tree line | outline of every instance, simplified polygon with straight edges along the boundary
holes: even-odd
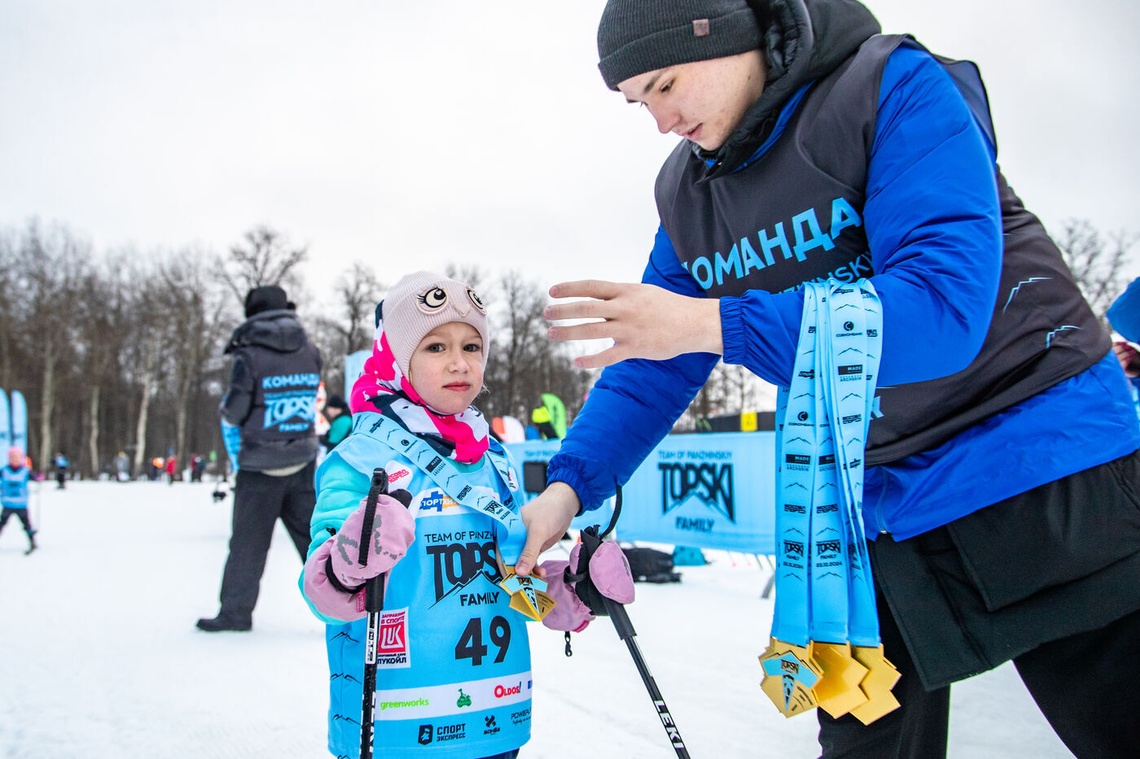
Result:
[[[133,475],[138,477],[152,458],[174,456],[184,465],[192,454],[224,458],[217,408],[228,384],[230,365],[222,351],[233,329],[242,322],[244,297],[251,287],[280,284],[297,305],[297,314],[324,359],[323,380],[328,393],[343,393],[345,355],[372,347],[376,303],[404,270],[386,282],[368,265],[356,263],[332,281],[332,295],[319,300],[302,281],[300,270],[309,253],[269,226],[254,227],[224,254],[195,246],[142,252],[131,248],[96,251],[90,242],[64,225],[45,225],[34,219],[21,229],[0,229],[0,389],[22,391],[28,402],[29,452],[37,469],[47,470],[56,451],[65,452],[78,476],[92,477],[106,471],[119,451],[127,453]],[[488,304],[491,338],[485,382],[489,389],[475,401],[488,417],[511,415],[526,423],[544,391],[561,396],[570,415],[578,410],[595,376],[574,366],[566,348],[547,340],[542,312],[547,300],[543,289],[514,272],[492,280],[478,268],[451,266],[444,273],[473,283]]]
[[[359,261],[332,281],[332,295],[320,300],[302,283],[300,268],[309,252],[269,226],[255,226],[223,254],[197,246],[142,252],[129,247],[102,251],[64,225],[45,225],[34,219],[21,228],[0,229],[0,388],[23,391],[28,403],[30,453],[37,469],[47,469],[55,451],[66,452],[80,476],[97,476],[121,450],[127,453],[136,477],[152,457],[173,455],[184,464],[193,452],[205,456],[222,450],[217,408],[229,380],[229,365],[222,352],[230,333],[242,320],[245,293],[252,287],[275,284],[284,287],[298,307],[298,316],[325,359],[324,380],[327,392],[343,392],[345,355],[372,347],[375,305],[391,283]],[[492,279],[478,267],[450,265],[444,273],[475,285],[488,304],[491,338],[485,381],[488,390],[475,401],[488,417],[514,415],[525,424],[544,391],[560,396],[572,421],[596,375],[573,365],[568,347],[548,341],[543,311],[548,301],[544,288],[515,271]],[[1124,273],[1135,237],[1102,234],[1086,221],[1069,221],[1055,237],[1081,289],[1100,318],[1127,283]],[[675,429],[697,431],[706,417],[773,408],[774,389],[741,367],[720,364]]]

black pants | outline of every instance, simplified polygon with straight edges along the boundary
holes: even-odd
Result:
[[[1136,715],[1133,693],[1140,676],[1140,610],[1104,628],[1050,642],[1013,660],[1018,672],[1049,724],[1077,759],[1123,759],[1140,755],[1140,719]],[[925,692],[889,612],[881,614],[881,633],[888,657],[902,675],[893,691],[902,706],[867,727],[849,715],[835,720],[818,708],[819,737],[824,759],[938,759],[946,756],[950,697],[950,686]]]
[[[229,555],[225,565],[220,595],[221,608],[219,616],[234,622],[249,622],[259,594],[259,587],[277,518],[281,519],[302,561],[306,558],[310,537],[310,524],[315,502],[314,472],[316,463],[310,463],[300,471],[284,477],[274,477],[263,473],[239,470],[236,481]]]
[[[34,534],[27,508],[15,509],[5,507],[0,514],[0,530],[1,532],[11,516],[15,515],[20,521],[30,540]]]
[[[1113,759],[1140,756],[1140,609],[1140,564],[1135,546],[1140,524],[1140,456],[1133,454],[1029,491],[915,538],[897,543],[885,536],[869,546],[876,577],[878,613],[885,654],[902,675],[893,691],[902,706],[867,727],[851,716],[835,719],[818,709],[820,743],[825,759],[940,759],[946,755],[950,696],[950,682],[1011,660],[1047,721],[1077,759]],[[924,675],[932,689],[925,688],[907,642],[925,659]],[[898,602],[893,613],[886,597]]]

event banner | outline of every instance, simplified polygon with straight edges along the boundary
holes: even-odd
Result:
[[[653,450],[623,488],[623,506],[616,532],[619,540],[651,542],[770,555],[774,554],[775,488],[775,432],[744,432],[669,435]],[[520,470],[528,499],[540,492],[545,482],[545,464],[558,449],[560,440],[507,445]],[[571,526],[577,529],[600,522],[604,528],[612,512],[612,503],[605,503],[601,509],[576,518]]]

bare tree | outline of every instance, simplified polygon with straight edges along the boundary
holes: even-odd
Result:
[[[64,433],[63,424],[56,419],[56,403],[61,400],[73,404],[76,396],[74,386],[80,379],[69,372],[75,367],[75,329],[77,322],[72,306],[80,295],[80,284],[88,269],[91,254],[90,245],[63,227],[53,227],[45,231],[34,220],[28,226],[20,245],[19,266],[23,275],[21,285],[25,292],[22,339],[27,343],[28,355],[34,357],[39,377],[39,462],[46,462],[57,444],[56,432]],[[64,437],[66,443],[78,442],[77,437]]]
[[[714,417],[739,414],[751,411],[772,410],[775,405],[775,388],[762,380],[742,366],[718,362],[704,385],[674,427],[674,431],[685,432],[708,430],[707,420]]]
[[[1118,232],[1103,236],[1088,220],[1068,220],[1062,227],[1060,234],[1053,236],[1077,284],[1097,316],[1106,323],[1105,316],[1108,308],[1127,283],[1123,279],[1122,274],[1137,236]]]
[[[18,238],[13,232],[5,232],[0,237],[0,387],[12,388],[14,379],[13,362],[13,342],[16,336],[17,320],[14,311],[22,298],[19,293],[18,282]]]
[[[231,247],[228,258],[216,265],[216,272],[219,278],[236,297],[239,303],[243,303],[246,293],[252,288],[269,285],[277,285],[289,290],[300,289],[298,268],[307,258],[307,248],[294,246],[280,233],[265,225],[260,225],[245,233],[242,243]]]
[[[186,462],[190,435],[189,416],[203,387],[205,367],[208,357],[220,350],[223,336],[218,316],[223,306],[207,275],[209,256],[207,252],[184,249],[160,266],[156,275],[162,298],[162,307],[166,315],[166,363],[172,391],[171,406],[174,412],[173,451],[178,462]]]
[[[109,400],[115,406],[114,399],[122,384],[121,363],[124,357],[124,342],[127,331],[126,322],[129,318],[125,292],[126,287],[120,262],[111,262],[108,266],[94,268],[86,274],[81,284],[81,296],[78,300],[76,310],[78,318],[77,337],[82,349],[80,358],[88,402],[83,418],[85,436],[87,443],[85,468],[93,477],[98,475],[100,462],[110,458],[101,451],[104,409]],[[125,407],[119,403],[112,413],[121,414]]]
[[[372,268],[355,261],[351,270],[337,278],[334,285],[334,292],[337,298],[336,313],[333,317],[324,316],[313,319],[313,329],[309,330],[311,340],[319,348],[324,359],[326,387],[341,387],[344,382],[343,357],[351,353],[368,348],[372,345],[376,304],[385,288]]]
[[[511,272],[501,278],[497,289],[489,298],[493,315],[485,383],[491,390],[484,409],[493,416],[511,415],[523,417],[537,403],[543,390],[532,387],[535,376],[540,370],[539,355],[546,346],[542,315],[546,302],[542,294],[533,284],[525,282],[517,272]]]
[[[160,384],[164,378],[165,358],[171,342],[170,318],[167,309],[167,297],[160,280],[161,254],[153,254],[134,262],[131,273],[130,289],[127,294],[131,315],[124,362],[135,403],[135,421],[132,468],[135,473],[143,472],[148,453],[149,431],[152,409],[158,396]]]
[[[499,279],[496,287],[483,294],[489,308],[490,344],[485,380],[490,392],[479,404],[488,416],[512,415],[527,423],[531,409],[541,404],[541,393],[553,393],[563,400],[570,421],[581,407],[585,393],[591,383],[592,374],[575,367],[566,347],[547,339],[543,312],[547,302],[546,291],[535,283],[526,281],[516,272],[510,272]]]

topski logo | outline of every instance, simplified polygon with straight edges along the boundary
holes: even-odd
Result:
[[[316,399],[312,391],[295,391],[278,393],[265,393],[265,402],[264,429],[276,426],[283,431],[301,431],[309,429],[315,420],[316,412]],[[302,422],[288,423],[292,418],[299,418]]]
[[[715,464],[711,463],[659,462],[658,468],[662,476],[662,514],[676,509],[695,499],[702,503],[708,508],[725,516],[731,522],[735,522],[734,491],[734,471],[732,463]]]
[[[471,585],[481,579],[490,584],[491,588],[497,590],[497,583],[501,578],[495,544],[493,541],[469,541],[463,542],[454,541],[428,546],[425,550],[433,565],[435,604],[457,593],[462,593]]]

